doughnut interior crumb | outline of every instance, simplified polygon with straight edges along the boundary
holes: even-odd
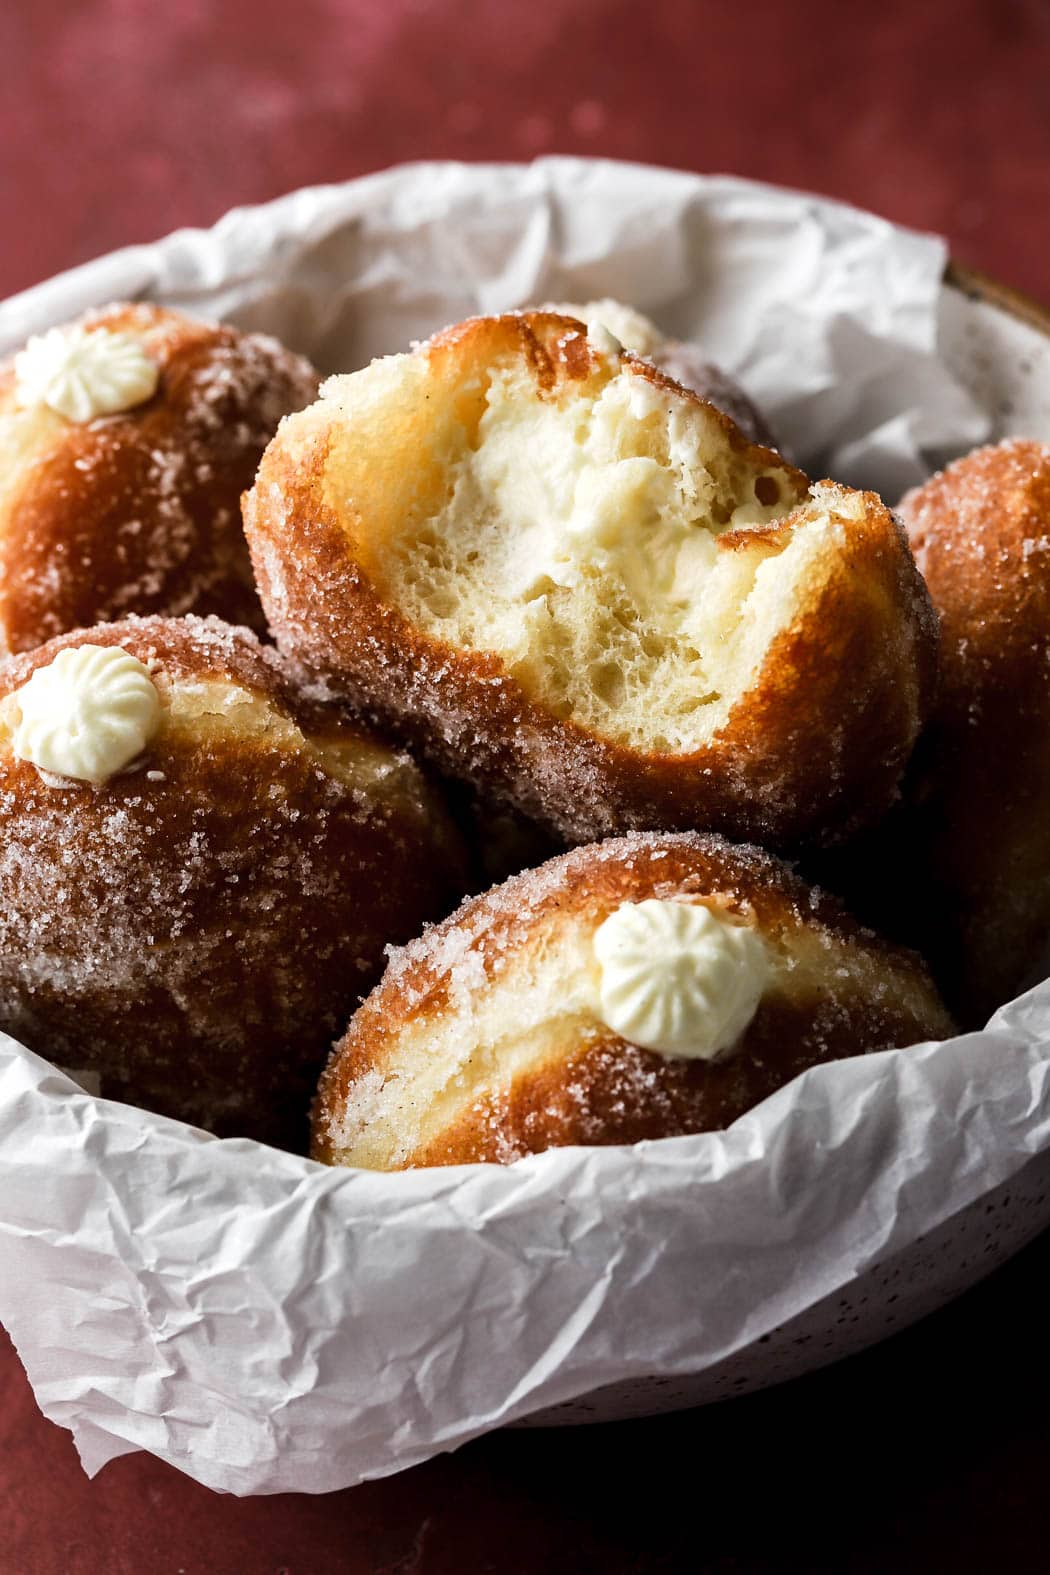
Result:
[[[487,358],[445,356],[436,340],[425,354],[391,357],[324,387],[324,400],[344,403],[355,433],[344,457],[333,449],[326,482],[331,503],[368,523],[353,540],[356,557],[371,581],[411,624],[450,646],[497,653],[528,696],[552,713],[627,746],[669,755],[692,753],[711,740],[754,678],[775,638],[793,621],[863,506],[859,497],[839,489],[818,490],[805,502],[805,479],[771,453],[731,439],[721,417],[637,360],[595,348],[583,325],[564,317],[548,354],[573,359],[573,374],[544,381],[531,360],[516,351]],[[365,475],[356,457],[364,448],[373,458]],[[769,529],[796,510],[790,530]]]

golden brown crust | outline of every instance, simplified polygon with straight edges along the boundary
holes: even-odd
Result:
[[[0,364],[0,591],[0,651],[25,651],[64,631],[135,613],[214,614],[261,629],[263,624],[240,521],[239,501],[280,418],[315,398],[318,377],[310,365],[269,338],[190,320],[172,311],[140,304],[112,306],[81,319],[86,326],[140,334],[161,371],[158,390],[151,400],[125,413],[81,424],[70,422],[41,406],[28,413],[17,408],[13,362]]]
[[[270,444],[243,510],[257,581],[273,634],[281,647],[311,678],[368,713],[429,756],[443,770],[490,786],[558,836],[577,842],[632,829],[703,827],[780,846],[841,839],[886,811],[929,704],[935,669],[936,621],[900,527],[874,494],[863,494],[863,518],[848,524],[846,542],[800,619],[775,641],[753,687],[737,703],[712,743],[689,754],[648,754],[586,729],[531,698],[497,653],[451,645],[411,625],[370,580],[354,547],[363,522],[329,501],[325,483],[330,453],[346,439],[338,409],[322,401]],[[590,351],[572,319],[523,314],[459,324],[437,336],[426,349],[433,364],[455,353],[483,360],[515,342],[534,367],[538,387],[585,375]],[[805,496],[806,478],[769,451],[754,448],[722,412],[715,413],[730,451],[774,468],[797,499]],[[716,542],[722,553],[754,547],[762,538],[776,551],[793,530],[792,516],[759,530],[725,532]],[[626,356],[637,375],[695,405],[705,404],[648,363]],[[560,326],[559,357],[544,347]]]
[[[569,1048],[540,1067],[514,1079],[496,1093],[483,1095],[431,1142],[414,1150],[405,1168],[478,1162],[505,1163],[552,1147],[627,1143],[722,1129],[812,1065],[837,1056],[815,1054],[811,1037],[800,1038],[800,1012],[774,999],[764,1004],[750,1030],[745,1053],[710,1064],[664,1058],[613,1036],[593,1038],[574,1053]],[[338,1162],[315,1146],[313,1157],[328,1163]]]
[[[731,1055],[714,1063],[665,1057],[626,1042],[597,1021],[553,1022],[545,1044],[511,1075],[492,1078],[490,1065],[449,1074],[459,1089],[447,1116],[418,1143],[406,1138],[396,1168],[483,1160],[503,1162],[549,1147],[575,1143],[606,1144],[722,1128],[786,1081],[818,1062],[946,1035],[953,1027],[918,959],[861,928],[833,900],[804,884],[780,861],[756,848],[733,847],[715,836],[641,834],[575,850],[477,897],[395,957],[381,982],[355,1015],[321,1079],[314,1115],[312,1153],[326,1163],[375,1163],[344,1146],[346,1115],[391,1077],[405,1031],[420,1031],[423,1045],[438,1044],[437,1030],[461,1011],[466,1035],[487,998],[497,996],[525,957],[549,969],[579,931],[589,934],[622,903],[656,898],[712,898],[720,909],[746,918],[788,964]],[[469,980],[470,1011],[462,1007],[463,979]]]
[[[396,756],[361,727],[302,702],[281,659],[242,628],[190,618],[131,620],[64,637],[0,668],[0,1027],[60,1064],[99,1071],[104,1092],[214,1129],[301,1144],[307,1095],[335,1031],[382,966],[383,947],[447,908],[463,889],[462,850],[441,803],[409,760]],[[97,789],[81,783],[56,786],[12,753],[9,710],[22,683],[61,649],[87,642],[122,646],[150,666],[164,705],[164,722],[144,761]]]
[[[1012,440],[971,453],[907,496],[899,508],[942,624],[940,697],[916,763],[906,816],[895,829],[902,860],[925,893],[916,931],[967,1021],[978,1022],[1015,993],[1046,955],[1050,927],[1050,818],[1045,809],[1050,763],[1050,445]]]

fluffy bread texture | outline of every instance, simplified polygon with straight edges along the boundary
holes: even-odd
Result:
[[[964,1021],[980,1024],[1050,962],[1050,830],[1046,786],[1050,771],[1050,445],[1015,439],[972,452],[905,497],[899,508],[941,621],[941,678],[937,705],[915,764],[904,813],[892,826],[899,845],[877,852],[882,871],[904,865],[912,881],[918,871],[924,900],[911,913],[915,936],[929,956]]]
[[[578,842],[628,830],[701,826],[773,844],[842,837],[886,810],[926,712],[934,669],[936,621],[900,528],[875,495],[808,480],[773,452],[750,445],[725,416],[636,356],[597,347],[579,321],[550,314],[531,313],[468,320],[416,349],[326,383],[320,402],[283,423],[244,502],[246,527],[261,596],[277,643],[315,682],[401,732],[448,772],[494,790],[556,835]]]
[[[103,1093],[220,1131],[304,1146],[308,1099],[333,1037],[381,969],[385,944],[415,934],[426,920],[446,911],[464,890],[461,845],[440,801],[413,762],[359,726],[302,699],[282,660],[248,632],[213,620],[152,618],[107,625],[60,638],[0,669],[0,1027],[50,1059],[100,1074]],[[83,643],[122,647],[149,667],[162,703],[161,726],[143,758],[99,787],[47,778],[11,751],[22,684],[63,650]]]
[[[756,848],[731,846],[717,837],[693,834],[632,836],[572,851],[477,898],[394,956],[381,982],[357,1012],[322,1077],[314,1111],[312,1155],[327,1163],[385,1170],[479,1161],[503,1163],[553,1146],[618,1143],[723,1128],[781,1085],[815,1063],[948,1035],[953,1027],[920,961],[857,926],[834,902],[809,889],[778,860]],[[630,1044],[607,1028],[599,1014],[594,932],[620,904],[658,898],[706,905],[756,929],[775,962],[756,1013],[732,1053],[713,1062],[672,1058]]]
[[[312,366],[267,336],[199,322],[156,306],[120,304],[90,313],[79,321],[88,331],[109,330],[138,337],[161,373],[155,396],[125,412],[82,423],[70,422],[44,404],[20,407],[13,360],[0,364],[0,652],[26,651],[68,630],[135,614],[213,614],[262,630],[263,622],[241,526],[239,500],[282,416],[314,400],[319,380]]]

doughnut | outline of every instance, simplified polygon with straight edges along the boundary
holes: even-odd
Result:
[[[464,892],[462,849],[443,806],[414,763],[360,726],[301,697],[281,658],[247,630],[191,616],[184,619],[135,618],[63,636],[0,666],[0,1028],[53,1061],[99,1074],[103,1093],[219,1132],[305,1145],[308,1101],[334,1036],[382,970],[384,945],[413,936],[425,921],[448,911]]]
[[[962,1020],[976,1025],[1050,966],[1050,820],[1045,803],[1050,754],[1050,445],[1014,439],[974,451],[904,497],[899,509],[941,621],[940,694],[912,774],[896,862],[921,873],[923,901],[911,920]],[[878,854],[883,871],[894,868],[881,847]]]
[[[919,959],[858,927],[835,902],[805,885],[774,856],[700,833],[647,833],[574,849],[476,899],[393,956],[381,981],[355,1014],[321,1078],[313,1115],[312,1155],[325,1163],[386,1170],[481,1161],[506,1163],[553,1146],[631,1142],[722,1128],[815,1063],[946,1036],[953,1026]]]
[[[548,312],[468,320],[416,348],[325,384],[320,402],[284,421],[244,502],[245,524],[262,599],[276,643],[323,692],[356,706],[427,755],[439,769],[493,792],[564,841],[580,843],[630,830],[703,828],[774,845],[839,839],[886,811],[927,709],[935,664],[936,622],[901,529],[876,495],[808,480],[773,452],[748,443],[727,418],[642,359],[595,341],[580,322]]]
[[[722,410],[752,443],[783,452],[766,419],[740,385],[724,370],[708,360],[701,348],[693,343],[666,338],[650,319],[633,308],[613,299],[604,298],[581,304],[558,304],[545,309],[576,318],[585,323],[591,333],[600,335],[601,328],[612,334],[623,348],[652,362],[674,380]]]
[[[190,320],[178,313],[147,305],[117,304],[41,335],[0,366],[0,654],[29,650],[66,631],[134,613],[217,615],[264,629],[240,521],[240,498],[282,416],[316,398],[317,376],[309,364],[268,337]]]

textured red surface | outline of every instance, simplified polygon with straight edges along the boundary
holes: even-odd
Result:
[[[215,5],[206,0],[10,0],[0,7],[1,296],[118,245],[213,220],[229,207],[416,157],[525,158],[552,151],[599,154],[741,174],[823,191],[948,236],[956,256],[1050,300],[1050,4],[1045,0],[896,0],[874,7],[753,0],[502,0],[266,0]],[[954,1307],[863,1357],[784,1389],[687,1416],[581,1431],[498,1435],[398,1478],[337,1495],[238,1502],[213,1496],[145,1457],[117,1461],[92,1484],[81,1476],[69,1436],[39,1418],[16,1360],[0,1336],[0,1575],[353,1575],[722,1573],[1045,1570],[1044,1505],[1050,1458],[1050,1385],[1043,1357],[1050,1243],[1042,1242]]]

